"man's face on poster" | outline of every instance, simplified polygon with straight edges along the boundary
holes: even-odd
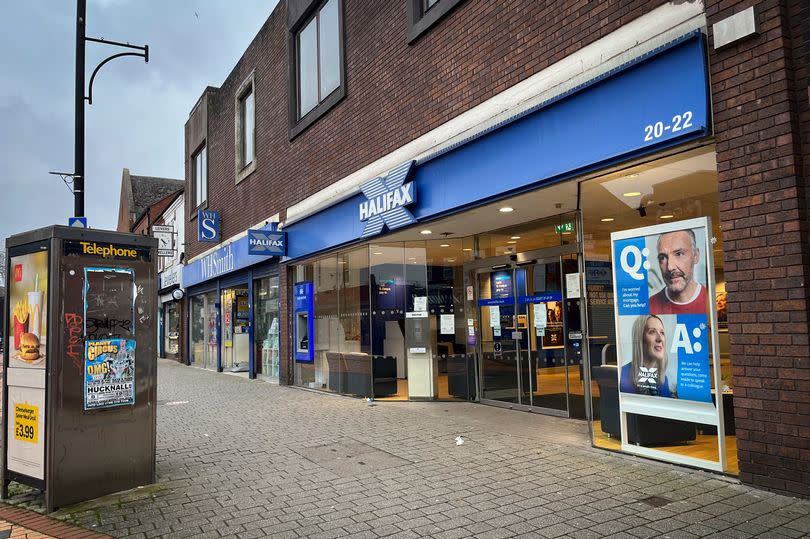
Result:
[[[660,235],[658,242],[658,261],[662,277],[671,296],[677,296],[690,288],[694,278],[694,268],[699,259],[699,250],[695,245],[690,234],[685,231],[676,231]]]

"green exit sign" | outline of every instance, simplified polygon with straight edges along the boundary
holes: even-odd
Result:
[[[568,222],[556,225],[555,226],[555,231],[557,234],[570,233],[574,231],[574,222]]]

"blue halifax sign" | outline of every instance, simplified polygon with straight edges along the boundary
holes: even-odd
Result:
[[[220,216],[218,211],[208,210],[200,210],[198,214],[198,241],[203,242],[209,242],[218,243],[220,240]]]
[[[361,238],[380,234],[386,225],[391,230],[415,223],[417,219],[404,207],[416,202],[416,194],[413,182],[404,183],[413,169],[414,161],[409,161],[391,170],[386,177],[378,177],[363,184],[360,188],[366,199],[359,204],[359,215],[360,219],[365,225]]]
[[[286,233],[284,232],[261,230],[253,230],[251,229],[247,231],[248,245],[248,255],[255,255],[286,256]]]

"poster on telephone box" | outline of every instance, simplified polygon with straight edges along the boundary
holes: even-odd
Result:
[[[85,351],[84,396],[84,409],[88,410],[115,407],[134,404],[135,358],[135,349],[136,341],[131,339],[86,340]]]

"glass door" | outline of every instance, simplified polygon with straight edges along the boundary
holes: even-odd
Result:
[[[516,272],[511,266],[501,269],[480,269],[476,274],[476,284],[478,295],[479,335],[479,353],[481,368],[481,399],[519,405],[529,405],[531,392],[528,362],[526,360],[525,351],[527,347],[526,332],[519,331],[516,326],[518,319],[516,308],[515,280]]]
[[[481,400],[487,403],[540,411],[563,416],[570,416],[572,372],[576,383],[579,379],[578,371],[581,360],[579,352],[579,289],[573,300],[566,296],[579,281],[575,254],[562,256],[546,252],[534,259],[530,253],[520,255],[519,260],[473,270],[478,321],[477,346],[480,368]]]
[[[530,260],[523,266],[516,268],[516,272],[524,272],[524,277],[515,279],[520,287],[517,294],[518,316],[518,324],[522,331],[527,333],[527,346],[524,353],[525,360],[529,366],[531,382],[530,406],[562,415],[567,415],[569,386],[566,366],[566,329],[565,302],[561,272],[560,256],[538,260]]]

